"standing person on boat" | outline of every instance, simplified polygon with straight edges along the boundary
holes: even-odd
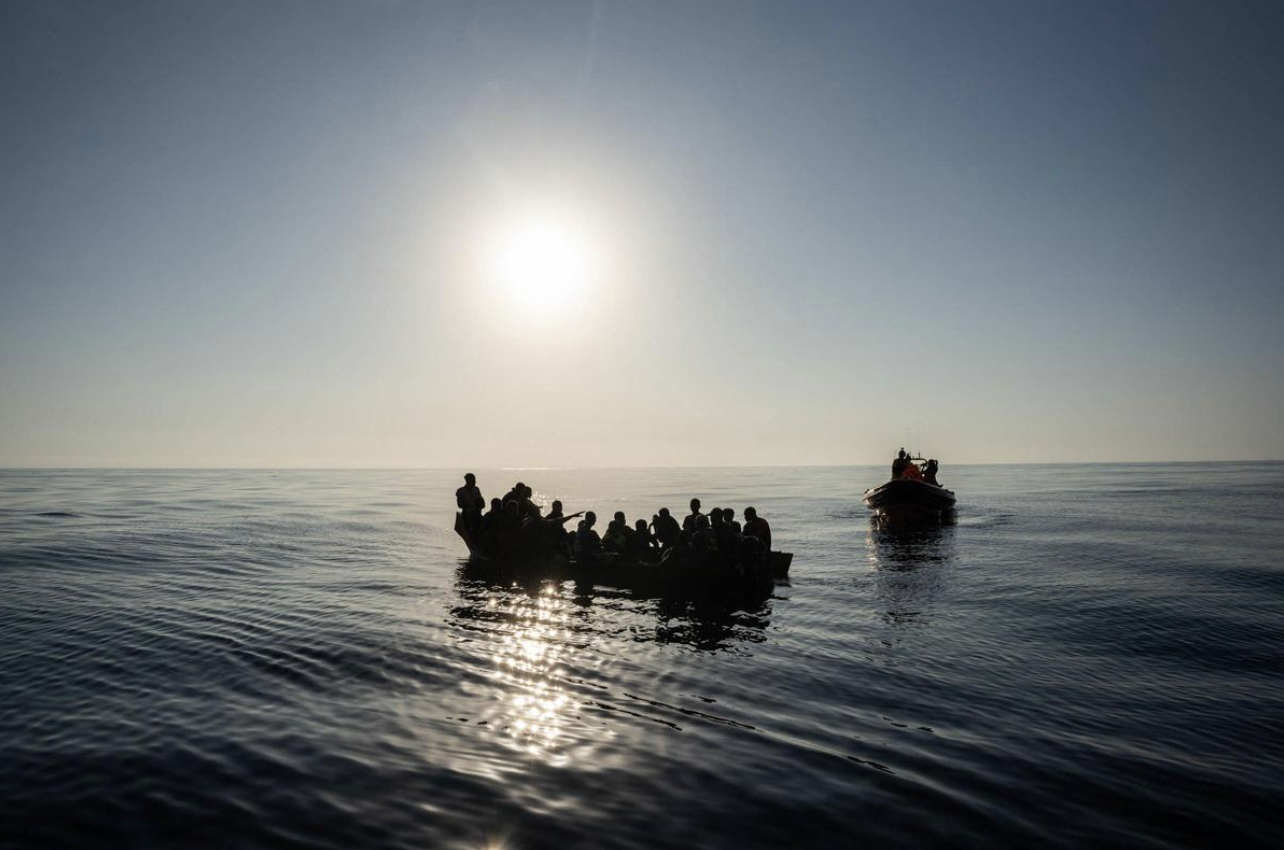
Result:
[[[668,508],[664,507],[660,509],[654,521],[654,533],[662,549],[670,549],[677,544],[682,530],[676,518],[672,517]]]
[[[682,526],[682,531],[688,535],[693,534],[696,530],[697,523],[699,518],[704,516],[700,511],[701,503],[698,498],[693,498],[690,502],[691,514],[684,518]]]
[[[904,472],[906,467],[910,462],[907,454],[903,446],[899,451],[897,457],[892,464],[892,479],[900,478]]]
[[[758,516],[755,507],[747,507],[744,512],[745,520],[743,535],[756,537],[768,551],[771,547],[771,532],[770,527],[766,520]]]
[[[477,499],[483,499],[483,504],[485,504],[482,494],[476,484],[476,479],[474,474],[470,472],[464,475],[465,486],[456,489],[456,498],[458,509],[466,514],[474,511]]]

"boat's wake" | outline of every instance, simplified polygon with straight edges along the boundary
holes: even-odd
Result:
[[[1013,514],[994,514],[992,515],[982,515],[961,517],[956,520],[956,524],[960,526],[973,527],[994,527],[1014,524],[1017,517]]]

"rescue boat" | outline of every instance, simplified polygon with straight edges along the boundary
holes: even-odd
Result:
[[[956,503],[955,494],[950,490],[923,480],[901,477],[865,491],[863,501],[867,508],[876,512],[880,516],[895,520],[922,520],[927,521],[940,519],[943,513],[952,510]]]

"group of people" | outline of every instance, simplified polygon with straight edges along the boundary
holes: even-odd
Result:
[[[472,473],[465,474],[465,485],[455,492],[461,523],[472,547],[497,557],[525,557],[559,554],[585,563],[608,559],[634,563],[656,563],[676,558],[703,564],[742,565],[751,566],[765,562],[771,546],[771,526],[751,507],[745,508],[743,526],[737,519],[733,508],[715,508],[707,515],[702,512],[700,499],[690,500],[691,513],[680,522],[664,507],[648,521],[642,518],[630,525],[623,511],[617,511],[602,534],[597,529],[597,516],[592,510],[565,515],[561,501],[554,500],[547,515],[532,499],[533,490],[520,481],[503,497],[491,499],[489,510]],[[565,529],[566,523],[581,517],[574,530]]]
[[[892,464],[892,479],[905,478],[922,481],[938,486],[937,473],[939,469],[939,462],[935,459],[928,459],[921,468],[920,468],[902,446]]]

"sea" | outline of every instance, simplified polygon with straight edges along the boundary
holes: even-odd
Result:
[[[563,848],[1284,847],[1284,464],[1220,464],[943,466],[940,479],[959,496],[955,521],[926,529],[879,528],[859,502],[862,492],[888,478],[883,467],[473,470],[487,499],[525,481],[541,502],[647,519],[662,505],[681,517],[693,495],[709,508],[754,506],[773,526],[775,548],[795,553],[788,579],[755,598],[652,596],[588,582],[498,579],[469,569],[453,527],[453,494],[466,470],[11,470],[0,472],[0,848]]]

